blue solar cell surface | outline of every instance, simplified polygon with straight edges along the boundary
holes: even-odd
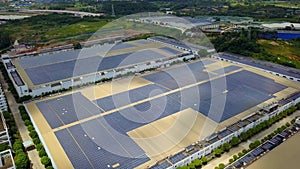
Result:
[[[55,133],[75,168],[80,168],[82,163],[88,159],[89,165],[98,168],[105,168],[114,164],[119,163],[121,168],[133,168],[149,160],[145,155],[144,151],[132,140],[127,136],[127,132],[149,123],[178,112],[187,108],[193,108],[217,122],[223,121],[240,113],[245,110],[258,104],[267,99],[271,98],[273,94],[286,88],[287,87],[276,83],[271,79],[243,70],[236,73],[226,76],[226,78],[219,78],[173,93],[142,103],[106,115],[102,117],[91,120],[80,125],[76,125],[69,128],[61,130]],[[79,93],[75,93],[73,96],[69,95],[37,103],[38,107],[52,128],[56,128],[69,123],[98,114],[102,113],[101,110]],[[112,110],[121,105],[127,105],[134,102],[169,91],[167,88],[169,84],[164,81],[170,79],[168,75],[159,73],[153,73],[160,78],[151,75],[144,76],[158,84],[152,84],[108,97],[100,99],[94,101],[105,111]],[[178,67],[169,71],[173,75],[181,82],[187,81],[185,85],[194,83],[206,78],[202,77],[203,71],[203,65],[196,62],[184,67]],[[106,151],[104,145],[115,145],[114,150],[119,154],[132,156],[134,158],[129,158],[116,155]],[[192,72],[194,79],[189,81],[184,75],[186,68]],[[183,157],[179,154],[172,157],[172,163]],[[221,134],[221,138],[231,133],[229,130]],[[249,161],[253,157],[248,157],[242,161]],[[224,101],[224,112],[220,107]],[[115,141],[122,140],[120,144]],[[75,109],[80,112],[75,114]],[[81,148],[73,148],[79,145]],[[74,101],[71,97],[76,97]],[[97,145],[95,142],[102,143]],[[224,81],[226,85],[223,85]],[[121,101],[115,101],[116,99]]]
[[[218,133],[219,137],[222,138],[223,138],[231,134],[232,132],[227,129],[224,130]]]
[[[298,73],[294,73],[287,71],[281,69],[273,66],[273,67],[263,65],[263,64],[256,63],[246,59],[240,59],[229,56],[226,54],[221,54],[223,55],[218,55],[222,58],[231,60],[241,63],[255,67],[271,71],[283,74],[294,77],[299,78],[300,78],[300,74]]]
[[[135,45],[128,43],[122,43],[118,44],[112,47],[111,50],[115,50],[124,49],[128,48],[135,47]]]
[[[117,94],[96,100],[94,102],[100,107],[104,110],[107,111],[124,106],[138,101],[146,99],[149,97],[151,97],[167,92],[168,90],[159,86],[154,84],[150,84],[150,85],[145,86]]]
[[[57,98],[39,102],[36,104],[47,121],[52,128],[56,128],[61,126],[67,124],[95,115],[100,114],[102,111],[80,93],[76,93],[72,95],[68,95]]]
[[[179,111],[186,109],[188,107],[182,106],[181,107],[180,103],[168,96],[162,96],[164,97],[157,98],[147,102],[141,103],[137,105],[121,110],[117,112],[106,115],[105,115],[103,119],[107,122],[106,123],[120,133],[126,134],[125,133],[127,132],[137,128],[154,121],[178,112]]]
[[[148,161],[149,159],[141,149],[137,146],[135,142],[128,137],[122,138],[122,145],[120,145],[117,134],[110,131],[104,127],[100,120],[93,120],[86,123],[79,125],[73,126],[67,129],[65,129],[55,132],[57,137],[72,163],[74,167],[79,169],[84,168],[109,168],[115,164],[119,163],[120,167],[116,167],[124,169],[136,167]],[[97,128],[97,131],[94,129]]]
[[[168,53],[173,55],[177,55],[181,53],[183,52],[181,52],[176,50],[168,47],[161,47],[163,48],[159,48],[159,49],[164,51]]]
[[[64,79],[96,72],[106,70],[113,69],[119,67],[140,63],[165,57],[157,52],[150,50],[143,50],[132,53],[123,54],[107,57],[94,56],[86,57],[78,59],[74,59],[74,55],[65,55],[68,57],[63,60],[61,59],[65,57],[64,55],[60,57],[61,62],[57,61],[58,62],[53,63],[52,59],[47,61],[50,63],[45,65],[45,64],[35,59],[32,61],[38,63],[34,66],[30,67],[26,59],[25,67],[25,71],[34,85],[37,85],[47,83]],[[40,55],[38,58],[42,58]]]
[[[92,166],[76,142],[70,134],[70,132],[66,129],[64,129],[54,133],[56,136],[63,148],[71,162],[74,167],[79,169],[84,168],[92,168]]]
[[[167,37],[155,36],[157,37],[152,37],[148,39],[152,39],[159,42],[172,45],[175,46],[182,47],[180,48],[190,49],[186,44],[178,40],[174,39],[166,38]]]
[[[225,68],[218,69],[212,72],[220,74],[224,74],[234,71],[241,69],[241,67],[237,66],[236,66],[230,65],[232,66],[223,67]]]
[[[272,150],[275,146],[269,142],[265,142],[267,143],[264,143],[261,147],[265,150]]]
[[[149,168],[151,169],[164,169],[170,166],[172,166],[167,162],[166,161],[160,164],[158,164],[152,167]]]
[[[261,148],[259,147],[257,148],[251,152],[252,155],[256,157],[263,153],[265,151]]]
[[[171,89],[175,89],[181,87],[201,81],[209,79],[212,75],[206,72],[203,72],[204,66],[205,65],[213,63],[214,62],[210,62],[204,63],[206,61],[201,61],[197,62],[182,66],[175,68],[170,69],[160,72],[144,76],[144,78],[157,84],[159,84],[167,88]]]
[[[180,161],[185,158],[187,157],[183,154],[181,153],[177,153],[179,154],[173,155],[173,156],[169,158],[169,161],[173,164],[174,164]]]
[[[133,41],[136,43],[143,44],[149,44],[150,42],[150,41],[142,39],[141,40],[137,40]]]

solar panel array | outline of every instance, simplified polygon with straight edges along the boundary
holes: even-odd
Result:
[[[46,65],[33,65],[35,66],[25,68],[25,71],[34,85],[42,84],[74,77],[106,70],[115,69],[113,68],[121,67],[144,62],[161,58],[166,57],[156,52],[151,50],[142,50],[133,53],[129,53],[123,54],[107,57],[94,56],[85,58],[76,59],[61,61],[63,62],[50,63]]]
[[[75,168],[81,168],[84,163],[96,168],[108,168],[119,163],[119,168],[133,168],[149,160],[145,153],[126,133],[144,125],[189,108],[196,110],[215,121],[220,122],[232,117],[272,97],[273,94],[286,88],[285,86],[275,83],[274,80],[243,70],[233,74],[222,77],[196,85],[195,83],[209,78],[209,75],[203,71],[204,67],[202,62],[195,62],[184,66],[180,66],[163,72],[153,73],[143,77],[155,83],[107,97],[91,101],[84,97],[81,93],[77,93],[48,100],[36,103],[38,107],[52,128],[56,128],[83,119],[106,112],[111,110],[113,113],[106,114],[102,117],[98,117],[81,124],[77,124],[66,129],[60,130],[55,133]],[[117,108],[168,92],[173,89],[189,85],[194,84],[193,86],[168,94],[122,109],[114,110]],[[181,153],[169,158],[173,164],[186,157]],[[219,133],[219,137],[224,137],[231,133],[228,129],[223,132]],[[192,78],[185,76],[185,73],[191,71]],[[220,108],[223,101],[225,104],[224,110]],[[246,157],[244,160],[248,161],[251,157]],[[206,65],[214,62],[207,61]],[[112,148],[112,150],[106,150],[107,147]],[[226,85],[220,85],[224,81]],[[114,154],[115,151],[118,155]]]
[[[272,143],[268,142],[264,143],[261,147],[265,150],[268,151],[266,150],[271,150],[275,147]]]
[[[174,39],[167,38],[165,37],[157,36],[156,37],[152,37],[148,38],[162,43],[164,43],[169,44],[175,46],[182,47],[180,48],[190,49],[186,44],[178,40]]]
[[[212,75],[206,72],[203,72],[204,66],[212,63],[214,62],[206,62],[204,61],[200,62],[201,61],[193,63],[187,65],[171,69],[166,70],[161,72],[155,73],[148,75],[144,76],[144,78],[157,84],[159,84],[167,88],[171,89],[175,89],[181,87],[201,81],[206,80],[208,80]]]
[[[166,161],[162,163],[154,166],[152,167],[149,168],[151,169],[165,169],[170,166],[172,166]]]
[[[103,127],[101,123],[96,120],[88,121],[89,124],[78,125],[65,129],[55,132],[56,136],[60,140],[63,147],[74,167],[75,168],[110,168],[114,165],[119,164],[119,168],[125,169],[129,168],[133,168],[142,164],[148,161],[149,159],[144,153],[136,144],[134,141],[127,139],[122,138],[122,144],[121,146],[117,136],[107,132]],[[95,131],[95,128],[93,128],[94,133],[89,127],[96,127],[100,132]],[[111,147],[105,147],[107,146],[105,142],[109,143]],[[119,154],[114,154],[114,151],[118,151]],[[114,150],[108,149],[114,146]],[[101,140],[101,143],[97,142]]]
[[[13,71],[10,72],[10,73],[13,78],[14,81],[16,85],[20,86],[24,85],[24,83],[20,77],[18,73],[19,72]]]
[[[169,161],[173,164],[175,164],[185,158],[187,157],[182,153],[177,153],[179,154],[173,155],[173,156],[169,158]]]
[[[233,71],[235,71],[241,69],[241,67],[232,65],[231,66],[223,67],[225,68],[218,69],[212,72],[219,74],[224,74],[229,73]]]
[[[111,50],[117,50],[124,49],[128,48],[135,47],[135,45],[128,43],[122,43],[118,44],[112,47]]]
[[[112,96],[105,97],[94,101],[95,103],[105,111],[107,111],[115,109],[141,100],[148,99],[146,98],[151,97],[167,92],[168,90],[159,86],[155,84],[151,84],[146,86],[145,86],[131,90],[130,90],[116,94],[115,94]]]
[[[300,76],[299,72],[295,73],[288,71],[282,69],[275,66],[267,66],[261,61],[255,61],[255,62],[248,59],[245,59],[248,57],[243,57],[245,58],[241,59],[234,57],[230,56],[227,54],[222,54],[218,56],[225,59],[231,60],[248,65],[259,68],[266,70],[267,70],[279,73],[290,76],[298,78],[300,78]]]
[[[181,52],[176,50],[168,47],[161,47],[163,48],[159,48],[159,49],[164,51],[168,53],[173,55],[177,55],[181,53],[183,52]]]
[[[41,112],[51,127],[51,128],[55,128],[89,117],[102,113],[102,111],[80,93],[73,93],[75,94],[63,96],[58,98],[47,100],[42,102],[38,102],[36,105],[41,111]]]

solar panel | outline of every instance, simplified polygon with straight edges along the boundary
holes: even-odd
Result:
[[[275,146],[269,142],[265,142],[267,143],[264,143],[261,147],[265,150],[272,150]]]
[[[135,45],[128,43],[122,43],[118,44],[112,47],[111,50],[117,50],[124,49],[128,48],[135,47]]]
[[[236,57],[232,57],[227,54],[222,54],[218,56],[225,59],[227,59],[232,60],[237,62],[245,64],[259,68],[266,70],[267,70],[271,71],[276,72],[290,76],[300,78],[300,74],[298,73],[294,73],[290,71],[287,71],[281,68],[277,68],[279,67],[275,65],[271,66],[266,66],[262,61],[258,61],[258,60],[253,61],[244,57],[241,59],[240,59]]]
[[[95,115],[100,114],[102,111],[80,93],[75,93],[73,94],[60,97],[40,102],[36,104],[47,121],[52,128],[56,128],[61,126],[65,124],[67,124]]]
[[[257,148],[250,153],[254,154],[252,155],[256,157],[263,153],[265,151],[261,148],[259,147]]]
[[[119,139],[115,132],[103,127],[103,121],[91,120],[91,121],[65,129],[55,132],[58,139],[62,145],[65,151],[72,163],[74,167],[79,169],[88,167],[89,168],[109,168],[116,164],[120,165],[116,168],[134,168],[148,161],[149,159],[145,154],[142,149],[140,149],[136,143],[128,137],[123,137],[121,145],[117,140]],[[95,126],[98,129],[95,132]]]
[[[151,169],[164,169],[170,167],[168,166],[172,166],[166,161],[160,164],[158,164],[152,167],[149,168]]]
[[[225,68],[218,69],[212,72],[215,72],[213,73],[224,74],[229,73],[233,71],[235,71],[241,69],[241,67],[237,66],[230,65],[232,66],[223,67]]]
[[[97,50],[95,49],[91,50],[95,53],[93,53],[88,49],[81,51],[61,52],[60,54],[56,54],[42,57],[42,56],[35,57],[23,59],[19,60],[25,71],[34,85],[37,85],[70,78],[74,76],[79,76],[87,74],[94,73],[98,71],[108,70],[120,67],[141,63],[148,61],[160,59],[165,57],[165,56],[157,52],[148,49],[144,50],[137,51],[133,53],[129,53],[123,54],[107,57],[102,57],[97,55]],[[80,58],[77,58],[79,54]],[[42,58],[40,60],[36,58]]]
[[[152,84],[138,88],[119,93],[120,94],[115,94],[112,96],[105,97],[94,101],[96,104],[104,110],[107,111],[111,110],[142,100],[146,99],[149,97],[153,97],[160,94],[167,92],[168,90],[159,86],[154,84]]]
[[[159,48],[159,49],[164,51],[168,53],[173,55],[177,55],[181,53],[183,52],[181,52],[176,50],[168,47],[161,47],[163,48]]]
[[[173,164],[175,164],[185,158],[187,157],[183,154],[181,153],[177,153],[179,154],[174,155],[170,157],[169,156],[169,161]]]

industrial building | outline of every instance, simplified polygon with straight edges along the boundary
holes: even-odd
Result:
[[[68,89],[74,86],[81,86],[87,84],[128,74],[129,73],[137,73],[144,70],[152,68],[166,67],[167,66],[174,62],[194,57],[191,51],[179,49],[170,44],[151,41],[152,40],[139,40],[135,41],[113,44],[96,45],[89,48],[85,48],[81,50],[76,50],[57,52],[51,54],[16,58],[12,59],[4,54],[2,57],[3,61],[9,75],[20,97],[25,95],[38,96],[50,92],[64,89]]]
[[[204,58],[204,59],[192,61],[137,75],[65,93],[26,103],[25,106],[47,152],[54,166],[58,168],[136,168],[175,168],[187,164],[196,158],[200,158],[210,153],[217,147],[243,132],[299,102],[299,93],[300,87],[298,83],[289,79],[277,76],[247,65],[227,62],[212,58]],[[205,130],[205,123],[216,125],[216,130],[209,131]],[[177,135],[184,132],[183,138]],[[151,40],[143,41],[142,43],[151,41]],[[179,141],[175,139],[183,139]]]

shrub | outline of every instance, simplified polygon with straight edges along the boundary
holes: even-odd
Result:
[[[47,166],[49,167],[46,167],[46,169],[55,169],[51,166]]]
[[[248,151],[246,149],[243,149],[242,151],[245,155]]]
[[[30,131],[29,135],[32,139],[37,138],[38,138],[37,132],[35,130],[31,130],[33,131]]]
[[[27,128],[29,132],[33,131],[34,129],[35,128],[31,125],[28,125]]]
[[[229,162],[230,164],[234,162],[234,159],[229,159]]]
[[[39,138],[34,138],[33,141],[34,144],[37,145],[41,143]]]
[[[29,120],[29,118],[28,114],[21,114],[21,116],[23,120],[23,121],[28,120]]]
[[[44,148],[41,148],[39,151],[39,157],[47,156],[47,154]]]
[[[51,165],[51,161],[49,157],[45,156],[44,155],[41,159],[41,163],[46,167],[47,167]]]
[[[42,149],[43,147],[44,146],[40,143],[36,145],[36,148],[38,151]]]
[[[219,169],[224,169],[225,167],[226,166],[222,163],[220,164],[219,165]]]
[[[24,124],[27,126],[32,125],[31,121],[27,119],[27,120],[24,121]]]
[[[6,144],[1,144],[0,147],[0,152],[4,151],[10,148],[10,146]]]
[[[13,149],[16,153],[16,151],[21,149],[22,150],[23,150],[23,146],[21,140],[17,139],[17,141],[16,139],[13,145]]]
[[[11,118],[11,114],[7,111],[4,111],[2,112],[5,119],[10,119]]]
[[[239,158],[243,156],[243,153],[241,152],[239,152],[238,155]]]

